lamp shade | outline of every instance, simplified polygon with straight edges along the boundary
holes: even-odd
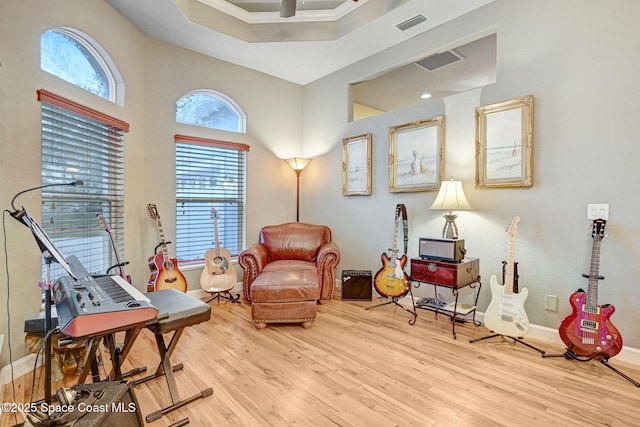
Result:
[[[296,157],[288,159],[284,160],[294,171],[299,172],[303,170],[311,161],[313,159],[308,159]]]
[[[441,182],[440,189],[437,196],[430,209],[447,210],[451,211],[454,210],[468,210],[472,209],[464,194],[461,181],[450,180]]]

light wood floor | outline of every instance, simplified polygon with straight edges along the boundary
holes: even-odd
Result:
[[[640,424],[640,390],[598,362],[583,363],[560,358],[548,359],[523,345],[496,338],[471,344],[468,339],[487,335],[486,328],[466,324],[457,326],[458,338],[453,340],[448,318],[420,310],[416,325],[409,326],[410,315],[402,309],[390,306],[364,311],[371,303],[334,300],[320,307],[316,323],[308,331],[297,325],[270,326],[258,332],[250,322],[250,305],[229,303],[213,304],[211,321],[187,328],[172,358],[172,363],[184,362],[184,369],[175,374],[182,398],[210,386],[214,395],[193,402],[148,425],[163,427],[188,416],[192,426],[631,426]],[[143,416],[168,404],[170,400],[165,379],[161,378],[136,387],[135,391]],[[159,360],[152,334],[143,331],[125,365],[125,369],[143,365],[154,368]],[[28,399],[31,389],[31,374],[15,381],[17,400]],[[640,379],[640,367],[613,360],[612,364],[633,378]],[[563,351],[560,347],[526,339],[550,353]],[[12,402],[12,386],[5,386],[4,402]],[[3,417],[1,426],[14,425],[16,418]],[[66,377],[66,385],[73,385],[73,378]]]

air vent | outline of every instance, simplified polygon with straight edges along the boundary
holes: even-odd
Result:
[[[396,27],[402,31],[404,31],[417,25],[423,22],[427,21],[427,19],[424,15],[420,14],[416,16],[396,25]]]
[[[416,62],[416,64],[424,68],[429,71],[433,71],[437,69],[461,60],[464,58],[456,52],[451,50],[437,54],[433,55]]]

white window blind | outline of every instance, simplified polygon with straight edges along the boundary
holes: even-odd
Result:
[[[83,185],[70,186],[64,185],[45,188],[42,194],[42,227],[65,256],[76,255],[88,271],[95,274],[104,274],[116,261],[108,233],[97,219],[97,212],[103,216],[112,233],[120,254],[124,258],[124,196],[123,192],[124,168],[124,153],[123,136],[129,125],[95,111],[43,91],[37,91],[41,101],[42,153],[42,185],[63,184],[75,181],[82,181]],[[53,263],[52,278],[65,273],[58,265]]]
[[[178,260],[183,262],[203,260],[206,251],[214,247],[214,222],[212,218],[212,208],[216,208],[218,215],[218,234],[220,247],[228,249],[234,257],[244,248],[245,240],[246,196],[246,153],[250,147],[246,145],[176,135],[176,252]]]

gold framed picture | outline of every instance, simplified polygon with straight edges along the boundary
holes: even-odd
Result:
[[[533,187],[532,158],[533,142],[533,116],[534,98],[532,94],[507,101],[476,108],[476,188]]]
[[[390,171],[389,191],[395,193],[404,192],[437,191],[444,174],[445,121],[445,116],[438,116],[429,119],[390,127],[390,153],[389,157]]]
[[[358,195],[372,195],[371,155],[372,145],[372,134],[368,133],[361,135],[343,139],[343,156],[342,173],[343,195],[347,196]]]

